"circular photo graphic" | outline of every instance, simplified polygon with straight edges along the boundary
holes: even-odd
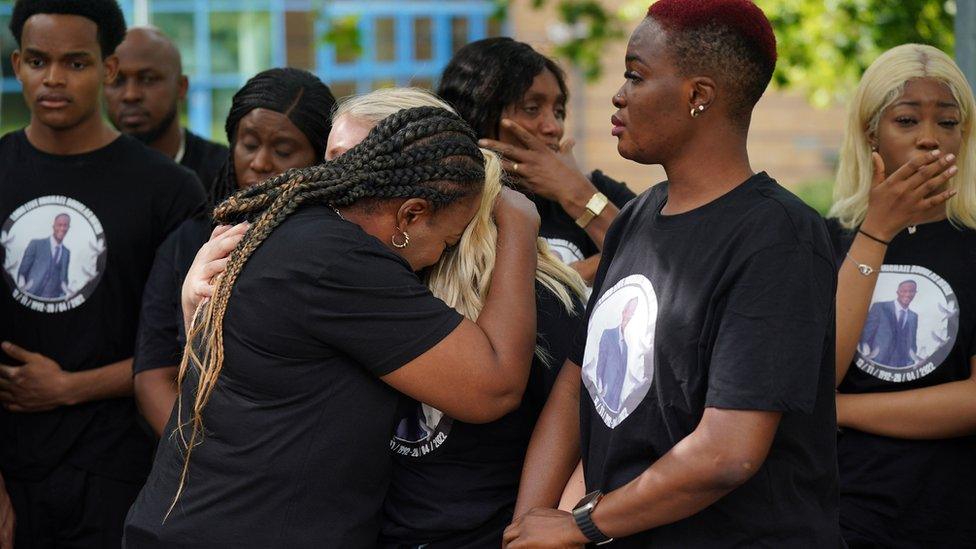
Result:
[[[912,265],[884,265],[881,270],[856,353],[856,364],[863,371],[879,379],[897,383],[911,381],[926,376],[939,367],[951,351],[958,333],[959,307],[955,293],[946,281],[929,269]]]
[[[565,264],[570,264],[585,259],[581,250],[573,243],[565,239],[553,238],[544,238],[549,246],[550,250]]]
[[[653,359],[654,341],[658,307],[656,295],[650,281],[642,275],[631,275],[621,280],[602,295],[594,307],[587,329],[587,338],[582,369],[582,379],[597,412],[609,428],[613,429],[627,418],[645,398],[652,384],[654,370]]]
[[[104,271],[107,253],[104,231],[100,222],[91,210],[76,200],[63,196],[44,196],[21,205],[4,222],[0,231],[0,243],[4,250],[4,277],[16,301],[33,310],[49,313],[64,312],[83,304],[95,289]]]
[[[413,457],[420,457],[426,455],[440,447],[446,440],[450,432],[453,420],[438,410],[426,404],[417,403],[398,423],[393,437],[391,441],[391,450],[398,455]]]

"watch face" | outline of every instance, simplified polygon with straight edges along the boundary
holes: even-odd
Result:
[[[598,489],[585,495],[578,503],[574,509],[581,509],[588,506],[593,505],[601,498],[603,494]]]

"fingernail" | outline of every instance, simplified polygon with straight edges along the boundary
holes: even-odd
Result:
[[[486,147],[487,145],[487,140],[483,139],[479,139],[481,140],[478,140],[478,145],[482,147]]]
[[[945,157],[945,161],[950,162],[956,159],[955,155],[951,154],[950,154]]]
[[[937,157],[941,155],[941,151],[939,150],[935,150],[930,154],[934,157]]]
[[[511,121],[507,119],[502,119],[501,124],[501,125],[505,127],[509,127],[511,125]]]
[[[9,349],[11,345],[9,342],[5,341],[0,344],[4,350],[5,349]]]
[[[951,175],[955,174],[958,170],[959,169],[955,166],[952,166],[948,168],[947,172]]]

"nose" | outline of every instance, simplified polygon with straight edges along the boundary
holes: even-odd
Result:
[[[260,147],[255,153],[249,164],[249,168],[253,171],[260,174],[266,174],[271,172],[274,168],[271,157],[271,151],[266,147]]]
[[[617,92],[612,98],[612,102],[613,106],[619,109],[626,106],[626,102],[623,96],[623,88],[620,88]]]
[[[920,129],[916,139],[916,147],[921,150],[929,151],[938,149],[940,145],[937,133],[937,128],[935,122],[927,122],[920,125]]]
[[[138,84],[135,78],[128,78],[124,84],[122,99],[125,102],[132,103],[141,101],[143,97],[140,86]]]
[[[543,118],[539,127],[540,133],[548,137],[555,137],[558,139],[562,137],[563,129],[563,125],[562,120],[558,119],[554,111],[549,111]]]
[[[46,87],[63,87],[65,84],[63,71],[58,63],[50,63],[44,76],[43,83]]]

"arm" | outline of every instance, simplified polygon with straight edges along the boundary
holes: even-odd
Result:
[[[2,348],[10,357],[25,363],[21,366],[0,366],[0,401],[7,410],[14,412],[36,412],[93,401],[128,396],[132,394],[132,359],[130,358],[97,368],[75,372],[64,371],[55,361],[41,354],[28,351],[5,341]]]
[[[601,254],[596,254],[588,258],[570,264],[570,267],[577,271],[583,279],[588,285],[592,285],[601,259]]]
[[[526,453],[514,514],[516,518],[535,507],[552,508],[556,507],[580,457],[580,427],[579,408],[581,377],[580,367],[567,359],[559,374],[535,428]]]
[[[515,409],[520,403],[527,381],[536,341],[536,315],[534,278],[537,262],[537,239],[539,216],[533,203],[518,192],[505,188],[500,196],[495,211],[498,236],[495,268],[485,303],[476,323],[466,320],[435,346],[405,365],[381,378],[399,391],[417,400],[428,404],[459,420],[474,423],[490,422]]]
[[[571,218],[576,219],[582,215],[590,198],[599,191],[593,184],[578,168],[572,153],[574,143],[571,139],[564,142],[557,153],[515,122],[504,118],[500,124],[511,132],[522,142],[522,148],[491,139],[481,139],[479,144],[497,151],[505,157],[503,165],[508,172],[519,177],[525,186],[535,194],[557,202]],[[583,230],[601,251],[606,233],[620,210],[610,201],[597,217],[593,218]]]
[[[879,154],[874,153],[874,181],[870,193],[868,210],[860,229],[881,240],[889,241],[903,229],[912,224],[944,216],[944,203],[957,192],[947,191],[932,194],[957,172],[952,155],[943,157],[935,151],[915,157],[886,178],[884,164]],[[854,240],[849,253],[856,262],[870,266],[875,272],[867,276],[860,273],[854,260],[845,258],[838,274],[836,301],[836,333],[835,382],[838,387],[846,375],[859,341],[877,280],[877,273],[883,262],[886,246],[859,233]]]
[[[15,530],[16,520],[11,500],[6,490],[4,481],[2,475],[0,475],[0,549],[13,549],[13,543]]]
[[[686,518],[704,509],[749,480],[759,469],[767,457],[781,416],[779,412],[733,410],[707,408],[697,428],[634,480],[606,495],[592,515],[593,523],[609,537],[620,538]],[[570,513],[536,510],[515,521],[504,534],[510,548],[545,546],[559,547],[587,543]]]
[[[178,395],[176,382],[178,373],[178,366],[152,369],[137,373],[134,377],[134,390],[137,404],[141,413],[157,435],[161,437],[166,424],[171,414]]]
[[[966,436],[976,433],[976,357],[971,357],[972,374],[968,379],[912,390],[881,393],[855,394],[837,394],[838,425],[878,435],[907,439],[936,439]]]
[[[27,283],[27,277],[35,259],[36,249],[32,242],[28,246],[25,252],[18,270],[18,278],[23,280],[23,284]]]

